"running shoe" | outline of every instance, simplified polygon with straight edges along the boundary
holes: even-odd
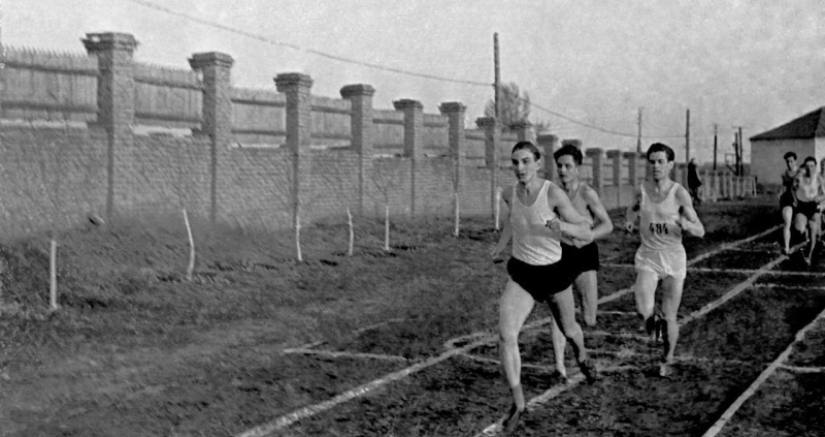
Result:
[[[516,428],[520,419],[521,415],[525,413],[526,409],[519,409],[514,403],[502,423],[502,427],[507,434],[512,433]]]
[[[592,384],[598,381],[600,377],[597,369],[594,362],[588,358],[583,361],[579,362],[580,370],[585,377],[588,384]]]
[[[662,362],[659,367],[659,375],[662,377],[668,377],[672,375],[673,373],[673,369],[670,363]]]

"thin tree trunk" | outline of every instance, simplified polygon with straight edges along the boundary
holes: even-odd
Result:
[[[460,224],[460,207],[459,194],[457,190],[454,193],[454,236],[459,238]]]
[[[57,244],[56,240],[53,236],[50,241],[50,309],[54,311],[58,310],[57,297],[57,266],[56,268]]]
[[[350,209],[351,208],[347,208],[348,223],[349,229],[349,237],[348,256],[352,256],[354,252],[354,230],[352,216]]]
[[[387,203],[385,206],[385,243],[384,250],[386,251],[390,251],[389,237],[390,233],[389,210],[389,206]]]
[[[196,255],[194,241],[188,216],[186,208],[182,208],[182,209],[190,246],[190,254],[189,261],[186,272],[186,277],[187,281],[191,281],[193,278],[193,273],[195,265],[195,259]]]
[[[500,228],[500,206],[501,190],[496,187],[495,198],[494,212],[495,220],[495,229],[497,232]]]
[[[299,214],[296,213],[295,218],[295,238],[297,254],[297,258],[298,262],[302,262],[303,260],[301,248],[300,237],[300,233],[301,227]]]

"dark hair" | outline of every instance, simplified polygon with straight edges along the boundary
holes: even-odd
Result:
[[[788,152],[784,155],[783,160],[787,160],[789,158],[794,158],[795,161],[797,159],[797,155],[793,152]]]
[[[519,141],[513,148],[511,154],[517,151],[526,149],[532,152],[536,161],[542,158],[539,150],[532,142],[528,141]]]
[[[572,156],[573,160],[575,161],[576,165],[580,166],[583,161],[583,156],[579,148],[571,144],[566,144],[554,153],[554,158],[557,162],[562,156],[568,155]]]
[[[817,164],[817,160],[813,157],[811,156],[807,156],[809,157],[806,157],[803,163],[803,165],[807,164],[807,162],[812,161],[815,165]]]
[[[667,161],[670,162],[675,160],[675,153],[672,148],[662,143],[653,143],[649,148],[647,152],[646,157],[649,161],[651,154],[659,152],[664,152],[667,157]]]

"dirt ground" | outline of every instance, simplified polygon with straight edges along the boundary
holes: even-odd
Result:
[[[172,217],[152,223],[121,222],[106,228],[81,229],[60,235],[60,311],[49,313],[47,240],[40,237],[3,244],[0,251],[6,270],[0,304],[0,436],[226,436],[239,434],[334,398],[387,375],[403,375],[273,431],[271,435],[308,436],[386,436],[475,435],[499,419],[510,404],[496,351],[497,298],[507,279],[503,264],[491,264],[488,254],[497,237],[488,217],[464,219],[461,237],[451,238],[449,220],[393,220],[391,252],[382,252],[383,222],[357,220],[355,256],[346,256],[348,230],[344,222],[331,221],[304,229],[304,263],[296,262],[291,234],[262,234],[195,223],[198,262],[194,281],[183,279],[188,249],[183,225]],[[526,393],[531,399],[553,388],[559,393],[542,401],[525,416],[517,435],[553,436],[701,436],[825,306],[825,260],[818,256],[810,269],[795,256],[763,273],[740,293],[711,311],[702,310],[780,256],[776,232],[697,262],[688,276],[679,319],[683,321],[674,376],[664,379],[653,372],[662,345],[639,336],[632,293],[601,305],[598,325],[584,334],[604,377],[593,385],[563,382],[552,374],[553,354],[546,325],[525,331],[521,338]],[[719,435],[818,435],[824,424],[823,374],[781,368],[742,407]],[[778,225],[774,199],[704,205],[698,209],[709,233],[704,239],[685,239],[689,259]],[[633,284],[632,258],[639,239],[616,232],[601,245],[600,296],[609,296]],[[787,365],[805,368],[825,368],[825,328],[815,328],[794,348]],[[527,322],[543,320],[550,312],[539,306]],[[577,373],[568,351],[568,370]]]

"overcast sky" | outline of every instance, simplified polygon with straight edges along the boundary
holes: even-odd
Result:
[[[342,85],[367,82],[376,88],[375,107],[392,109],[392,101],[405,97],[422,101],[426,113],[437,113],[439,102],[460,101],[467,105],[469,120],[482,116],[485,102],[492,97],[492,87],[425,79],[366,67],[359,62],[464,81],[487,83],[493,82],[493,33],[499,33],[502,82],[515,81],[538,105],[581,122],[628,135],[607,134],[535,108],[531,118],[551,123],[552,132],[563,138],[582,138],[585,147],[635,149],[637,109],[643,108],[643,145],[660,140],[672,145],[683,159],[685,142],[684,136],[686,110],[691,109],[691,151],[702,162],[711,160],[714,124],[718,124],[721,152],[732,152],[733,126],[742,125],[747,138],[825,105],[825,0],[684,1],[597,0],[460,0],[337,0],[333,1],[237,0],[2,0],[2,44],[83,53],[81,38],[88,32],[114,31],[132,33],[140,43],[135,57],[141,61],[188,69],[187,58],[196,52],[223,51],[234,57],[233,82],[239,86],[274,89],[273,76],[298,70],[314,77],[313,94],[338,97]],[[311,54],[312,50],[353,60],[350,64]],[[207,22],[255,35],[257,39],[201,23]]]

